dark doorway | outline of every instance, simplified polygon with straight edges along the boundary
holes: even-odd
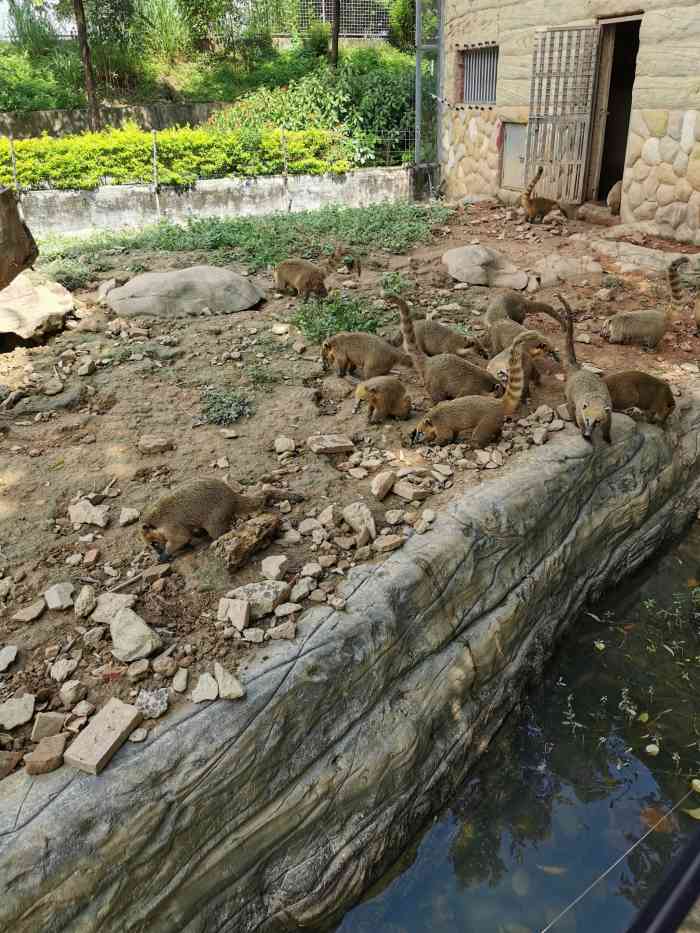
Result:
[[[599,199],[604,200],[614,184],[622,180],[631,110],[632,94],[635,75],[636,60],[639,46],[640,20],[617,23],[606,28],[614,29],[614,44],[609,93],[598,194]]]

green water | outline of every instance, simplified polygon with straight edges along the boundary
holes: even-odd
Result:
[[[690,778],[700,775],[700,719],[695,698],[700,681],[700,589],[700,529],[697,523],[683,542],[645,568],[578,618],[547,668],[542,684],[526,696],[519,712],[511,717],[453,800],[391,872],[337,926],[341,933],[538,933],[635,842],[688,791]],[[553,933],[622,933],[655,889],[672,860],[700,825],[682,811],[700,807],[700,795],[693,794],[575,907],[552,927]],[[653,742],[661,749],[655,758],[644,751]]]

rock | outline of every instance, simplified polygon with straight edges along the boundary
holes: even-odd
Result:
[[[121,661],[128,662],[145,658],[161,647],[162,642],[159,636],[131,608],[122,608],[110,622],[110,632],[112,640],[112,654]]]
[[[528,275],[521,271],[503,255],[492,249],[479,245],[470,245],[447,250],[442,257],[442,261],[447,267],[449,274],[459,282],[476,285],[511,288],[519,290],[525,289],[528,283]]]
[[[65,582],[55,584],[48,589],[44,594],[44,599],[48,608],[52,610],[64,610],[70,608],[73,604],[73,598],[74,586],[72,582]]]
[[[139,519],[140,515],[139,510],[132,508],[122,508],[119,517],[118,522],[120,527],[124,527],[133,524]]]
[[[174,445],[170,439],[157,435],[146,434],[139,437],[137,446],[139,451],[143,454],[149,455],[162,453],[173,449]]]
[[[9,699],[0,705],[0,727],[8,732],[30,721],[34,715],[35,696],[30,694],[26,694],[21,697]]]
[[[140,743],[146,740],[148,736],[148,730],[144,728],[140,727],[136,729],[129,735],[128,740],[133,743]]]
[[[100,710],[70,746],[64,756],[65,763],[88,773],[98,774],[105,766],[141,720],[141,713],[135,706],[127,704],[116,698],[112,698]]]
[[[288,602],[282,604],[275,609],[274,614],[276,618],[283,618],[300,612],[304,608],[298,603],[292,602]],[[316,585],[312,583],[312,588]],[[269,629],[268,634],[269,636]]]
[[[105,300],[110,291],[117,287],[117,282],[115,278],[111,278],[101,282],[98,287],[96,293],[96,301],[98,304],[102,304],[106,303]]]
[[[191,695],[192,702],[197,703],[216,700],[218,696],[218,686],[217,682],[211,674],[203,672],[200,676],[197,684]]]
[[[339,526],[342,521],[342,512],[337,505],[331,504],[319,513],[316,520],[325,528],[331,528]]]
[[[569,415],[568,407],[566,404],[562,404],[557,407],[557,413],[560,419],[566,421],[570,421],[571,419]]]
[[[297,530],[291,529],[286,531],[282,537],[282,541],[287,544],[296,544],[301,543],[302,537]]]
[[[374,540],[377,534],[374,519],[371,512],[365,503],[359,501],[349,505],[342,510],[343,517],[346,523],[360,536],[364,534],[369,536],[368,540]]]
[[[171,685],[174,690],[179,693],[183,693],[186,691],[188,682],[188,668],[179,667],[174,677]]]
[[[422,518],[427,524],[431,524],[436,518],[436,514],[434,510],[430,509],[424,509],[422,513]]]
[[[285,569],[289,562],[289,558],[284,555],[277,555],[275,556],[270,556],[264,559],[261,564],[261,571],[263,575],[267,580],[278,581],[284,576]]]
[[[556,432],[564,429],[565,425],[564,421],[560,419],[554,419],[548,426],[548,430],[552,432]]]
[[[0,649],[0,673],[4,673],[16,659],[18,654],[18,648],[14,645],[8,645]]]
[[[371,492],[380,501],[384,499],[391,491],[396,480],[396,473],[390,470],[381,472],[375,475],[371,482]]]
[[[226,533],[217,539],[212,546],[214,551],[221,559],[228,570],[232,572],[245,564],[254,553],[269,545],[279,532],[282,521],[280,515],[265,512],[253,517],[236,529]]]
[[[393,493],[406,501],[413,501],[411,500],[421,501],[426,499],[430,496],[430,491],[422,487],[418,487],[406,480],[398,480],[394,486]]]
[[[82,700],[76,704],[71,711],[72,715],[79,717],[89,717],[94,713],[96,708],[93,704],[86,700]]]
[[[220,598],[217,614],[217,621],[224,622],[230,622],[238,631],[242,631],[248,624],[250,617],[250,603],[246,600]]]
[[[59,683],[63,683],[77,668],[79,663],[77,659],[69,658],[64,658],[55,662],[50,669],[50,675],[51,679]]]
[[[70,505],[68,511],[70,520],[73,525],[80,525],[84,524],[95,525],[102,528],[107,527],[109,521],[108,516],[109,508],[109,504],[104,504],[97,506],[93,505],[88,499],[81,499],[77,503]]]
[[[288,621],[268,629],[266,633],[266,638],[270,640],[293,640],[296,636],[296,624],[291,620]]]
[[[164,272],[150,272],[139,275],[122,287],[111,290],[107,296],[107,304],[119,316],[124,318],[154,316],[170,319],[194,316],[209,312],[216,314],[226,314],[238,312],[253,307],[264,298],[264,294],[250,279],[227,269],[203,265]]]
[[[35,620],[42,614],[46,607],[46,604],[43,597],[33,603],[18,611],[12,616],[12,620],[18,622],[30,622]]]
[[[264,639],[264,630],[258,627],[246,628],[242,633],[244,640],[254,643],[262,643]]]
[[[36,749],[24,757],[24,762],[27,774],[32,775],[38,775],[48,773],[57,769],[63,764],[64,752],[68,736],[64,734],[57,734],[41,739]]]
[[[81,589],[74,603],[74,611],[77,618],[87,618],[93,612],[97,605],[97,599],[95,591],[93,587],[89,585],[85,585]],[[87,641],[87,632],[83,639]]]
[[[322,576],[323,570],[319,562],[309,562],[303,566],[300,573],[301,577],[310,577],[317,578]]]
[[[405,539],[402,535],[395,534],[391,535],[380,535],[373,543],[373,549],[379,553],[386,553],[402,547],[405,542]]]
[[[298,603],[308,597],[315,587],[315,582],[310,578],[303,578],[291,589],[290,598],[293,603]]]
[[[25,340],[40,340],[64,328],[67,315],[74,310],[74,299],[66,288],[38,273],[22,272],[10,285],[0,291],[0,334],[13,334]]]
[[[400,524],[404,521],[405,512],[402,510],[388,510],[385,514],[385,520],[388,525],[393,526]]]
[[[58,734],[62,731],[65,718],[64,713],[48,712],[39,712],[35,718],[31,735],[31,742],[38,742],[43,738],[53,736]]]
[[[274,442],[274,447],[277,454],[295,451],[296,447],[295,441],[291,438],[284,436],[278,436]]]
[[[46,382],[43,386],[42,389],[45,395],[50,396],[55,396],[60,394],[64,390],[64,385],[61,379],[57,377],[53,377]]]
[[[540,259],[535,265],[535,270],[540,278],[540,283],[543,288],[557,285],[559,282],[576,283],[600,276],[603,270],[600,264],[589,256],[575,257],[566,257],[555,253]]]
[[[220,663],[215,662],[214,667],[214,674],[218,688],[219,698],[233,700],[243,698],[247,692],[238,679],[232,674],[225,670]]]
[[[443,479],[451,477],[454,475],[454,471],[453,467],[448,464],[442,463],[437,463],[433,465],[433,471],[440,475]]]
[[[19,203],[19,198],[12,189],[3,186],[0,190],[0,290],[5,289],[25,270],[33,266],[38,256],[38,247],[28,227],[24,221]]]
[[[348,437],[341,435],[314,435],[307,438],[307,445],[312,452],[319,454],[331,454],[352,452],[354,449],[354,445]]]
[[[533,417],[537,420],[543,423],[550,423],[554,417],[554,413],[553,409],[546,405],[540,405],[533,414]]]
[[[71,708],[80,701],[87,695],[87,688],[78,680],[67,680],[62,685],[59,691],[59,697],[64,707]]]
[[[22,758],[22,753],[18,752],[0,751],[0,781],[12,773],[15,768]]]
[[[275,608],[288,598],[291,588],[287,583],[280,581],[265,581],[258,583],[248,584],[237,588],[226,594],[227,598],[232,599],[243,600],[249,603],[251,619],[256,620],[273,612]]]
[[[312,534],[316,530],[322,527],[319,521],[314,518],[308,518],[301,521],[298,528],[301,535],[307,536]]]
[[[139,692],[136,702],[136,707],[142,714],[144,719],[156,719],[163,715],[167,711],[169,703],[169,692],[167,688],[160,688],[149,690],[142,688]]]
[[[176,660],[168,654],[161,654],[153,660],[151,665],[154,672],[165,677],[173,677],[175,674],[178,666]]]
[[[595,292],[594,296],[598,301],[608,302],[612,300],[613,296],[613,290],[610,288],[602,288]]]
[[[97,645],[102,640],[107,626],[101,625],[93,627],[86,632],[83,637],[84,643],[93,646]]]
[[[137,600],[137,596],[133,594],[109,593],[105,593],[97,596],[97,604],[95,609],[92,614],[91,619],[95,624],[109,625],[114,617],[123,609],[133,607]]]

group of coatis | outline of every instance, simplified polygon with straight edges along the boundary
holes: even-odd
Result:
[[[486,336],[483,342],[413,312],[400,296],[386,299],[398,309],[402,329],[393,343],[365,332],[341,332],[327,338],[321,348],[323,370],[334,369],[341,377],[354,371],[362,380],[356,388],[356,409],[365,401],[370,424],[390,418],[408,419],[413,404],[400,377],[391,372],[397,366],[415,370],[433,404],[411,434],[412,443],[445,444],[466,439],[476,449],[497,441],[506,419],[514,417],[527,397],[531,383],[539,384],[540,374],[534,360],[545,355],[559,361],[558,353],[544,334],[523,325],[529,314],[543,313],[558,321],[565,335],[565,399],[570,417],[586,440],[592,443],[597,430],[606,443],[611,443],[611,412],[638,408],[649,420],[663,424],[676,407],[668,382],[634,369],[603,378],[578,364],[574,346],[574,313],[564,297],[558,296],[562,311],[509,290],[492,299],[485,314]],[[268,489],[258,496],[244,496],[216,478],[191,483],[162,498],[143,515],[142,534],[163,562],[170,560],[203,531],[213,540],[229,530],[236,519],[264,508],[280,492]],[[630,343],[655,348],[673,321],[671,308],[617,313],[606,322],[605,335],[610,343]],[[278,265],[274,280],[280,291],[290,287],[302,298],[327,295],[324,269],[304,260],[289,260]],[[522,197],[529,220],[541,218],[558,204],[531,194],[542,173],[540,168]],[[684,297],[679,275],[684,258],[673,261],[667,270],[671,296],[676,303]],[[360,275],[359,262],[352,256],[342,259]],[[700,305],[695,307],[696,324],[700,332]]]

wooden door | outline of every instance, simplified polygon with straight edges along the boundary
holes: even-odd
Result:
[[[600,27],[590,26],[546,30],[536,34],[533,55],[525,178],[527,183],[541,164],[544,173],[535,193],[567,202],[580,203],[584,198],[596,81]]]

